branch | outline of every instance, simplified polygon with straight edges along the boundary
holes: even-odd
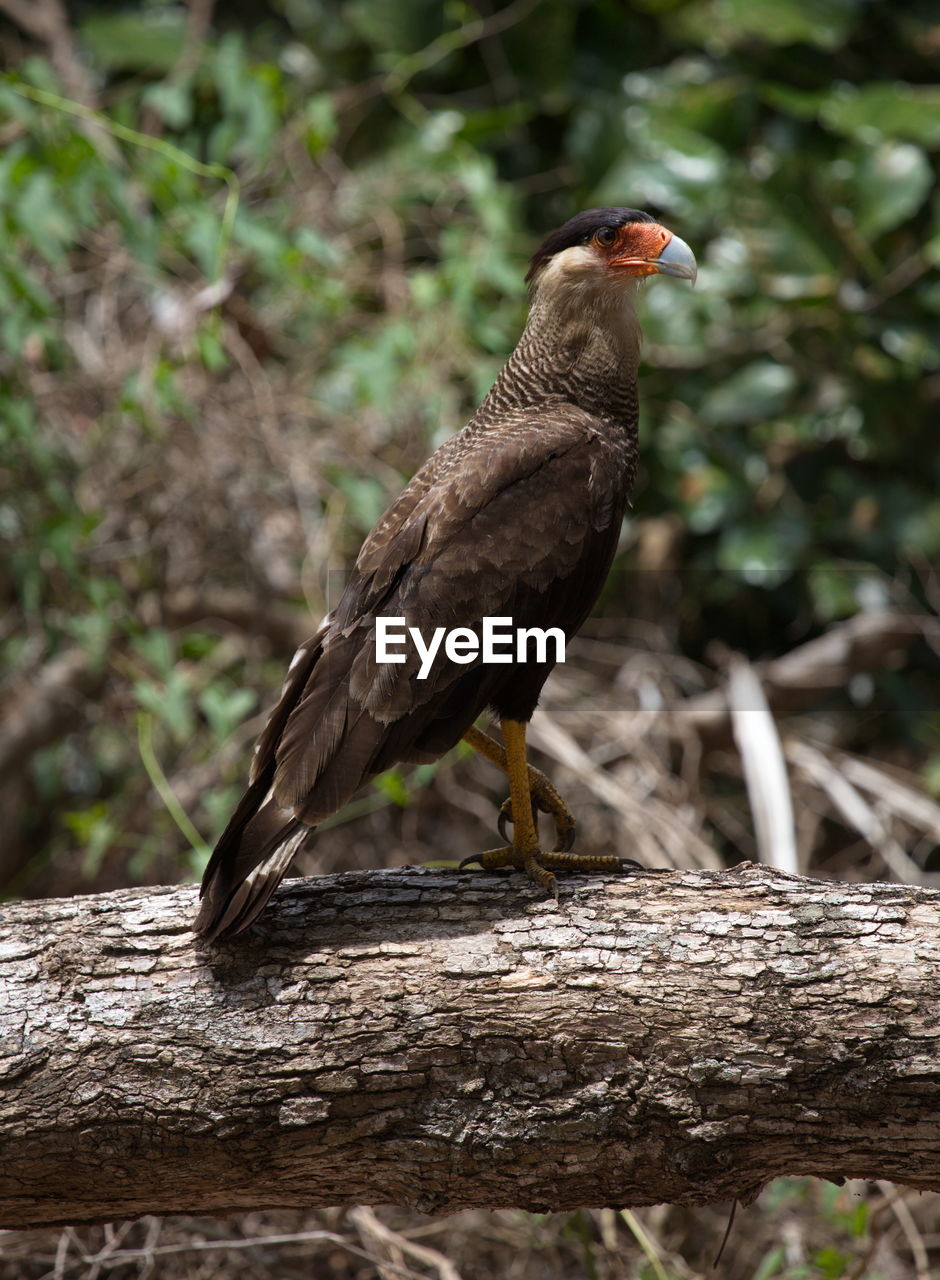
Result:
[[[53,742],[81,722],[83,702],[97,695],[104,686],[106,673],[103,667],[97,666],[85,651],[76,647],[65,650],[27,677],[21,677],[0,710],[0,778],[9,770],[25,765],[32,753]]]
[[[161,599],[163,617],[168,626],[179,628],[209,621],[219,622],[253,636],[265,635],[275,651],[289,656],[316,631],[316,619],[306,612],[261,600],[249,592],[236,589],[183,587],[169,593]]]
[[[66,91],[79,101],[89,106],[94,105],[94,94],[89,73],[79,57],[63,0],[0,0],[0,8],[34,40],[45,43],[49,48],[50,60]]]
[[[795,648],[780,658],[755,665],[771,710],[778,717],[791,714],[818,701],[826,694],[845,688],[851,676],[859,672],[880,669],[900,659],[915,640],[925,635],[935,624],[930,618],[891,611],[858,614],[847,621],[836,625],[823,635]],[[715,689],[680,702],[674,710],[676,725],[695,730],[709,746],[729,743],[732,738],[731,712],[726,689]]]
[[[96,94],[92,77],[79,54],[64,0],[0,0],[0,12],[5,12],[10,19],[17,23],[30,38],[47,45],[50,62],[68,96],[90,109],[96,106]],[[97,121],[82,120],[78,126],[109,161],[120,165],[121,157],[114,140]]]
[[[558,904],[518,879],[413,868],[294,881],[280,890],[266,916],[245,938],[217,950],[198,947],[189,931],[196,895],[189,886],[5,906],[0,954],[0,1125],[10,1157],[0,1166],[0,1224],[11,1227],[98,1221],[150,1213],[214,1213],[261,1208],[389,1202],[430,1212],[505,1205],[548,1211],[581,1205],[702,1204],[735,1196],[747,1201],[769,1180],[785,1173],[888,1180],[940,1190],[940,1027],[936,1015],[936,973],[940,955],[940,893],[902,885],[830,885],[748,865],[729,871],[567,879]]]

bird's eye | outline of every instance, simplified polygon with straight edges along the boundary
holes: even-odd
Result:
[[[598,229],[594,235],[594,239],[597,244],[603,247],[609,247],[616,241],[616,230],[610,226],[605,226]]]

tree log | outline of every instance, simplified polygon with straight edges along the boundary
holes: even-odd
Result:
[[[770,1179],[787,1173],[889,1180],[940,1191],[940,1020],[936,977],[940,955],[940,892],[890,884],[827,884],[747,865],[730,872],[643,873],[562,880],[557,903],[519,878],[410,868],[288,882],[250,933],[215,950],[197,943],[189,931],[196,900],[191,886],[5,905],[0,938],[0,1225],[17,1228],[163,1214],[389,1202],[430,1212],[505,1205],[537,1210],[749,1199]]]

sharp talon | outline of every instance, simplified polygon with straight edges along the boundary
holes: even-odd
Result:
[[[488,872],[516,866],[512,845],[500,848],[487,850],[470,856],[460,861],[458,869],[462,869],[473,863],[478,863],[483,870]]]
[[[531,794],[533,809],[533,813],[543,813],[551,815],[554,819],[556,830],[557,851],[568,852],[572,849],[576,838],[576,825],[572,816],[565,810],[560,810],[545,797],[533,790]],[[500,808],[497,824],[497,828],[501,839],[508,843],[512,840],[506,827],[513,824],[511,801],[507,799]]]

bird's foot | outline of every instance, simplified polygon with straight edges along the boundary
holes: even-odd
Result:
[[[532,881],[557,898],[557,891],[555,878],[551,871],[540,865],[542,859],[546,857],[538,848],[526,849],[510,845],[472,855],[459,864],[461,869],[477,861],[483,869],[487,871],[509,868],[524,872]]]
[[[529,879],[557,898],[557,886],[554,871],[591,873],[612,872],[626,872],[639,869],[641,865],[634,860],[605,855],[576,854],[563,850],[544,852],[538,849],[520,849],[511,845],[468,856],[459,865],[461,869],[472,863],[478,863],[486,871],[510,868],[524,872]]]
[[[570,851],[575,841],[576,829],[576,821],[554,784],[540,771],[529,766],[528,777],[533,813],[540,812],[550,814],[554,820],[556,831],[556,847],[559,851],[566,852]],[[513,823],[511,798],[506,798],[500,809],[497,825],[500,836],[505,840],[509,838],[505,825]]]

